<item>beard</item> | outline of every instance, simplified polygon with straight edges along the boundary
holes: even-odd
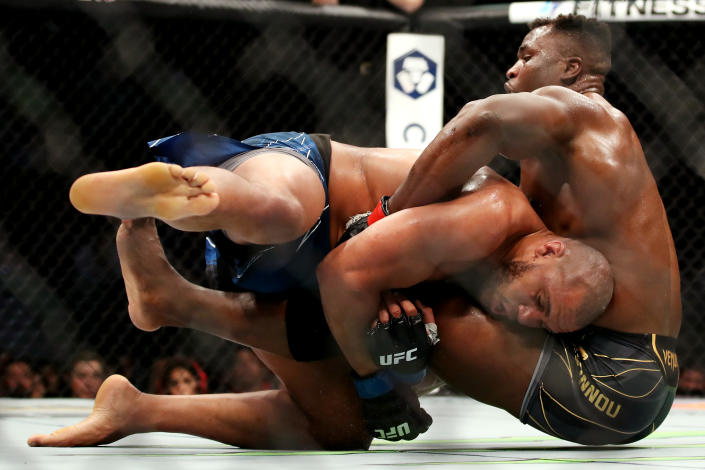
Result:
[[[507,290],[508,286],[536,267],[534,264],[522,261],[511,261],[509,263],[497,266],[488,274],[484,281],[477,299],[482,306],[487,311],[491,311],[498,301],[504,298],[504,294]]]
[[[535,268],[535,265],[527,262],[519,261],[511,261],[506,265],[501,267],[501,271],[506,283],[507,282],[519,279],[522,276],[529,271]]]

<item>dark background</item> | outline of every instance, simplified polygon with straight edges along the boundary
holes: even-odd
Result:
[[[68,204],[68,187],[81,173],[130,167],[147,161],[146,141],[186,130],[198,130],[242,138],[269,131],[294,130],[329,133],[336,140],[363,146],[384,146],[386,37],[389,32],[408,30],[445,34],[446,42],[444,117],[448,120],[468,101],[501,92],[506,68],[511,65],[527,26],[496,20],[424,22],[422,16],[407,18],[384,7],[388,21],[343,18],[333,15],[309,15],[235,10],[206,12],[188,7],[138,7],[128,4],[91,4],[58,1],[37,9],[15,6],[19,2],[0,2],[0,166],[0,349],[35,362],[62,361],[78,348],[94,348],[114,366],[122,355],[137,360],[136,384],[143,384],[148,367],[155,358],[180,353],[196,357],[207,371],[222,369],[228,347],[222,340],[193,332],[164,329],[147,335],[131,326],[114,244],[118,220],[80,214]],[[679,351],[681,365],[705,366],[704,308],[705,158],[703,147],[705,108],[703,22],[614,24],[614,66],[606,85],[606,97],[629,117],[641,140],[660,189],[675,238],[681,270],[684,318]],[[178,233],[165,226],[159,226],[170,260],[190,281],[203,282],[203,240],[199,235]],[[499,169],[515,179],[516,169],[505,163]]]

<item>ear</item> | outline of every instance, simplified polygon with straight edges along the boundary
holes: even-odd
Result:
[[[536,255],[541,256],[553,256],[560,257],[564,255],[566,248],[566,246],[564,242],[560,240],[551,240],[540,245],[536,250]]]
[[[517,317],[517,323],[526,327],[539,328],[543,327],[543,321],[545,317],[544,313],[535,308],[520,305],[518,308]]]
[[[564,70],[562,75],[562,79],[568,81],[573,81],[579,76],[582,71],[583,65],[583,60],[579,57],[575,56],[573,57],[568,57],[565,61]]]

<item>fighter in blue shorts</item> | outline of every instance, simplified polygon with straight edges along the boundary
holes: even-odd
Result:
[[[287,299],[288,311],[309,312],[321,309],[314,268],[330,250],[332,238],[337,240],[338,232],[331,229],[328,180],[330,175],[331,141],[328,135],[297,132],[281,132],[258,135],[241,141],[222,136],[187,132],[151,141],[148,146],[156,162],[124,170],[86,175],[75,182],[71,190],[71,202],[82,212],[115,216],[125,219],[153,216],[180,230],[206,232],[205,245],[206,271],[210,287],[221,291],[256,293],[260,302]],[[328,331],[322,315],[314,315],[304,328],[287,313],[286,320],[287,334],[292,338],[288,349],[297,360],[310,360],[312,354],[322,354],[321,350],[311,351],[307,340]],[[325,354],[332,355],[338,352],[334,340],[328,339]],[[138,319],[137,325],[151,330],[151,325],[141,325]]]
[[[330,250],[330,224],[328,186],[331,146],[329,136],[320,134],[308,134],[300,132],[279,132],[259,135],[240,141],[222,136],[185,133],[155,140],[149,143],[150,150],[157,161],[175,164],[185,167],[204,166],[218,167],[233,172],[244,163],[265,153],[279,154],[283,158],[294,158],[304,163],[314,171],[325,194],[325,204],[319,216],[305,233],[293,240],[277,244],[239,244],[232,241],[223,230],[210,231],[206,239],[206,267],[211,287],[227,291],[248,291],[260,293],[284,293],[301,289],[314,293],[318,292],[314,274],[315,267]]]
[[[567,331],[561,320],[572,302],[556,302],[554,290],[525,282],[536,275],[513,279],[529,289],[511,303],[501,294],[480,303],[493,315],[485,315],[453,297],[436,305],[442,340],[433,352],[433,368],[457,390],[504,409],[553,433],[572,440],[576,434],[561,413],[602,429],[610,424],[595,419],[593,408],[610,419],[638,419],[644,430],[617,425],[610,442],[626,442],[642,436],[660,422],[671,401],[675,359],[671,345],[680,330],[681,312],[677,259],[664,207],[638,141],[626,117],[603,98],[605,75],[609,69],[609,32],[603,24],[573,16],[535,22],[518,50],[517,61],[507,73],[506,94],[469,103],[417,160],[409,176],[389,200],[388,211],[411,215],[403,209],[444,201],[497,153],[522,161],[522,188],[549,229],[579,239],[604,252],[615,275],[614,295],[604,313],[591,324],[620,333],[595,335],[594,341],[546,343],[547,333],[540,328],[516,330],[517,326],[496,319],[503,316],[527,325]],[[217,168],[153,166],[120,171],[103,184],[103,174],[77,180],[72,190],[72,203],[82,211],[126,218],[155,216],[180,229],[206,231],[220,228],[235,242],[253,244],[282,243],[299,238],[314,225],[326,203],[317,175],[297,159],[265,154],[242,163],[233,173]],[[332,282],[323,298],[330,326],[358,317],[359,327],[346,329],[337,338],[349,364],[361,375],[373,373],[376,365],[366,348],[355,348],[376,312],[376,303],[357,312],[361,289],[352,289],[354,295],[340,296],[341,282]],[[368,262],[405,261],[377,243],[369,243],[367,259],[357,271],[348,267],[362,263],[360,255],[339,265],[342,281],[360,283],[363,274],[381,273]],[[395,214],[368,236],[393,232],[388,248],[400,247]],[[366,191],[365,184],[340,196],[338,201],[395,192],[378,186]],[[383,169],[361,159],[351,172],[378,175]],[[407,240],[442,233],[443,220],[417,233]],[[293,198],[308,203],[305,208],[284,204],[296,190],[311,196]],[[549,380],[561,366],[567,381],[553,385]],[[364,237],[336,250],[349,256],[354,245],[364,245]],[[555,248],[541,253],[524,252],[529,258],[557,254]],[[649,412],[643,415],[631,405],[642,399]],[[434,256],[443,243],[434,243],[422,254]],[[653,353],[646,352],[644,338],[654,338]],[[293,189],[288,171],[303,177]],[[604,371],[610,360],[622,365],[613,372]],[[221,336],[232,335],[232,326],[227,325],[219,331]],[[626,383],[633,371],[646,379]],[[273,177],[264,170],[286,166]],[[427,221],[438,212],[432,207],[422,219]],[[205,306],[212,301],[198,294],[198,304]],[[523,400],[530,383],[537,392]],[[642,361],[645,367],[631,368],[627,364]],[[107,188],[108,197],[96,196],[98,190]],[[540,405],[550,399],[554,395],[553,408]],[[344,423],[334,422],[329,429],[342,429]],[[249,165],[266,157],[268,165]],[[551,362],[535,375],[536,365]],[[623,357],[621,345],[634,353]],[[403,275],[417,267],[412,261]],[[591,434],[583,442],[598,442]],[[369,199],[362,210],[375,206]],[[218,205],[219,197],[232,205]],[[226,312],[238,307],[227,303]],[[151,267],[137,266],[147,273]]]

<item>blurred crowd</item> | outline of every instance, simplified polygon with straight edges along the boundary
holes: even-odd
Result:
[[[96,352],[88,350],[78,351],[67,363],[59,365],[47,362],[37,363],[0,352],[0,396],[18,398],[94,398],[103,381],[111,374],[118,373],[132,380],[135,372],[134,360],[126,356],[120,357],[112,367]],[[179,355],[159,358],[152,363],[149,372],[149,382],[143,389],[151,394],[187,395],[211,393],[235,393],[277,389],[279,385],[277,379],[248,347],[235,347],[226,369],[213,378],[194,358]],[[705,397],[705,369],[697,366],[686,366],[681,369],[678,390],[678,396]],[[446,387],[435,383],[428,387],[432,394],[455,394]]]
[[[57,364],[47,362],[37,363],[21,358],[12,357],[8,354],[0,352],[0,396],[18,398],[95,398],[102,382],[111,374],[120,373],[132,381],[135,370],[134,361],[129,357],[120,357],[112,367],[98,353],[88,350],[78,351],[67,363]],[[277,379],[264,365],[249,348],[240,347],[235,349],[228,368],[217,377],[209,377],[208,372],[193,358],[182,356],[174,356],[156,359],[152,364],[149,373],[149,383],[145,391],[157,394],[186,395],[209,393],[235,393],[275,389],[279,387]]]

